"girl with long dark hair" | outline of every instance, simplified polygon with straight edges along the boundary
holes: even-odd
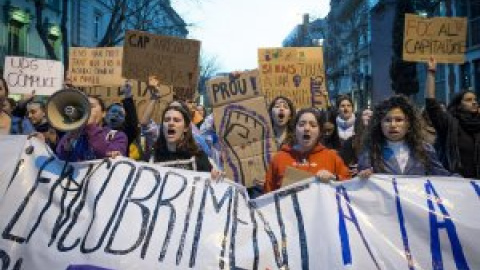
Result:
[[[294,122],[296,110],[292,101],[286,97],[282,96],[276,96],[269,105],[268,110],[269,114],[271,118],[273,130],[275,136],[275,140],[279,148],[294,132]]]
[[[155,150],[154,161],[163,163],[167,162],[187,160],[194,158],[194,168],[182,165],[179,162],[179,166],[172,166],[193,170],[209,172],[213,170],[206,154],[198,147],[193,138],[191,127],[191,120],[189,112],[180,106],[169,106],[164,110],[162,117],[162,123],[160,133],[156,143]]]
[[[436,144],[440,159],[446,168],[453,172],[458,173],[464,177],[471,178],[480,178],[480,115],[478,109],[477,95],[471,91],[463,91],[459,93],[453,98],[448,106],[446,111],[442,109],[441,105],[435,98],[435,82],[436,62],[433,57],[428,61],[426,101],[426,110],[433,126],[436,130],[437,140]]]
[[[358,162],[360,177],[367,177],[372,173],[381,173],[401,175],[452,175],[441,164],[432,146],[426,143],[424,136],[422,121],[415,107],[404,96],[396,95],[384,101],[375,107],[368,132],[365,137],[364,148]]]

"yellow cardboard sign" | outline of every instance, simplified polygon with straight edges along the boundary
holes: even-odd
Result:
[[[292,100],[297,108],[305,108],[309,107],[326,108],[327,106],[328,96],[326,90],[326,81],[323,57],[323,51],[322,47],[290,47],[286,48],[259,48],[258,55],[260,78],[263,92],[269,104],[277,95],[285,96]]]
[[[121,75],[122,69],[123,47],[93,48],[83,48],[71,47],[69,54],[69,70],[68,76],[74,86],[109,86],[122,85],[124,81]]]
[[[216,130],[223,148],[225,156],[224,166],[227,177],[247,187],[252,187],[257,183],[264,180],[267,168],[272,157],[277,148],[275,144],[271,121],[266,106],[264,96],[259,96],[227,104],[214,108],[213,112]]]
[[[426,62],[432,55],[438,63],[457,63],[461,64],[465,62],[466,43],[467,31],[467,19],[462,17],[444,17],[426,18],[411,14],[405,14],[403,53],[403,59],[407,61],[420,62]]]
[[[253,70],[236,74],[236,76],[226,76],[211,78],[207,83],[207,92],[209,97],[210,103],[213,107],[217,107],[226,104],[251,98],[262,95],[260,87],[258,70]]]

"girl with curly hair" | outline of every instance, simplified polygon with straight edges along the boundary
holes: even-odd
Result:
[[[364,148],[359,158],[359,176],[363,178],[367,177],[372,173],[379,173],[403,175],[451,175],[451,173],[444,168],[439,160],[433,147],[425,142],[423,130],[423,123],[416,109],[405,96],[396,95],[380,103],[374,110],[367,136],[365,137]]]

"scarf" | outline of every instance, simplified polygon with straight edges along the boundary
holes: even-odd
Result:
[[[454,116],[458,119],[459,123],[459,124],[462,128],[464,130],[472,135],[476,133],[480,132],[480,114],[476,113],[460,111],[454,112]]]
[[[347,140],[355,134],[354,129],[355,119],[356,119],[354,114],[347,120],[342,119],[340,116],[337,116],[336,121],[338,129],[338,133],[339,137],[343,140]]]
[[[48,121],[45,120],[40,123],[35,125],[33,125],[36,132],[45,132],[49,131],[50,127],[50,125]]]
[[[462,167],[458,143],[458,130],[460,128],[469,133],[475,138],[475,146],[471,146],[475,148],[475,162],[477,165],[480,160],[480,115],[469,112],[463,112],[458,110],[450,113],[452,117],[448,117],[448,127],[446,139],[443,143],[445,146],[443,150],[441,146],[438,155],[442,162],[446,165],[447,169],[453,172]],[[480,177],[480,168],[476,167],[476,177]]]

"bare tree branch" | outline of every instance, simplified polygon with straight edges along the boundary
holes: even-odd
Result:
[[[217,73],[220,69],[221,68],[216,55],[210,55],[206,54],[203,50],[200,53],[200,73],[198,85],[198,92],[201,93],[205,93],[206,91],[206,87],[207,81]]]
[[[112,42],[115,38],[115,34],[118,32],[118,27],[121,27],[125,19],[125,12],[127,5],[126,0],[113,0],[112,14],[109,21],[106,31],[102,39],[97,45],[97,47],[104,47],[113,46]]]
[[[124,32],[127,28],[156,33],[160,34],[183,27],[191,26],[183,22],[178,16],[179,23],[168,23],[165,21],[165,17],[172,16],[177,19],[172,7],[170,5],[169,1],[165,0],[115,0],[110,1],[112,13],[105,35],[97,45],[99,47],[116,45],[123,40]]]

